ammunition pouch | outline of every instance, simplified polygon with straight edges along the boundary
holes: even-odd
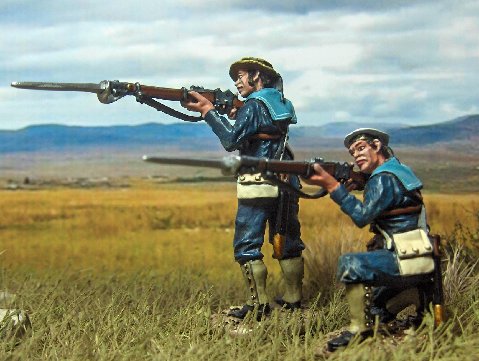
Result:
[[[417,229],[402,233],[393,234],[393,238],[400,274],[404,276],[426,274],[430,273],[434,271],[433,248],[428,236],[423,229]]]
[[[278,186],[274,185],[263,177],[260,172],[256,174],[243,174],[238,177],[237,186],[237,198],[240,199],[268,198],[277,198],[279,194]]]

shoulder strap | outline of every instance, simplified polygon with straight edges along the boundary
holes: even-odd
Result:
[[[281,138],[282,138],[282,134],[275,134],[261,133],[257,133],[248,138],[254,140],[277,140]]]
[[[375,223],[375,228],[381,233],[385,240],[385,244],[387,249],[390,250],[392,249],[393,241],[392,239],[387,232],[380,227],[376,224]]]
[[[380,218],[399,215],[406,214],[415,214],[420,212],[422,208],[422,205],[414,206],[413,206],[401,208],[397,208],[389,211],[385,211],[380,214],[379,218]]]
[[[422,212],[423,208],[423,198],[421,192],[417,190],[410,192],[412,196],[419,204],[416,206],[412,206],[400,208],[396,208],[391,210],[382,212],[379,216],[378,218],[386,218],[392,216],[400,215],[405,214],[416,214]]]

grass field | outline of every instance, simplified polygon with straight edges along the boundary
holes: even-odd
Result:
[[[335,285],[334,274],[337,257],[344,251],[362,250],[369,236],[367,229],[357,230],[328,198],[301,202],[302,236],[308,248],[305,254],[306,264],[305,297],[310,307],[306,315],[295,314],[287,317],[276,314],[269,320],[256,326],[256,331],[238,339],[225,334],[211,323],[210,314],[234,304],[241,304],[245,296],[239,268],[231,256],[236,202],[233,183],[159,184],[151,180],[132,179],[128,188],[94,189],[55,188],[32,191],[0,191],[0,246],[2,266],[0,286],[19,295],[16,304],[30,312],[34,333],[14,348],[10,339],[0,346],[0,359],[119,359],[244,360],[257,359],[312,360],[319,345],[325,344],[326,333],[345,325],[348,318],[341,287]],[[446,290],[450,319],[443,328],[433,331],[431,318],[427,318],[414,341],[398,346],[399,353],[393,360],[477,360],[478,341],[475,335],[479,323],[478,302],[478,274],[473,262],[477,251],[479,222],[479,194],[473,193],[459,195],[426,193],[425,197],[431,229],[455,246],[450,249],[452,262],[448,262]],[[391,360],[391,347],[374,340],[349,351],[334,355],[329,359],[366,360]],[[263,249],[270,275],[268,283],[270,297],[279,294],[282,286],[277,262],[271,259],[272,247],[266,243]]]

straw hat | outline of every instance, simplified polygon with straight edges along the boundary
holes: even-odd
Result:
[[[236,81],[239,70],[258,70],[263,73],[272,76],[273,78],[281,76],[280,74],[274,70],[272,64],[265,60],[260,58],[250,57],[245,57],[235,62],[230,66],[229,74],[232,80]]]

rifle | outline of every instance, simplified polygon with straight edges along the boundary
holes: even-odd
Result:
[[[288,221],[289,213],[289,209],[290,193],[284,191],[280,191],[278,198],[279,198],[273,239],[273,258],[278,259],[282,259],[286,237]]]
[[[435,234],[434,235],[430,234],[429,237],[432,242],[433,246],[434,273],[433,276],[433,309],[434,323],[435,327],[440,326],[444,322],[445,318],[444,304],[443,285],[442,278],[441,261],[442,253],[440,245],[441,240],[439,235]]]
[[[238,99],[238,96],[229,90],[223,91],[218,88],[213,90],[197,86],[191,86],[189,90],[183,87],[179,89],[150,86],[135,83],[103,80],[99,83],[64,83],[42,82],[12,82],[11,86],[17,88],[35,90],[62,91],[74,91],[96,93],[99,101],[104,104],[110,104],[122,98],[127,95],[133,95],[138,102],[148,105],[171,116],[178,118],[185,121],[190,121],[194,122],[202,119],[201,117],[191,116],[175,110],[153,99],[159,99],[173,101],[184,101],[193,99],[187,94],[191,90],[196,91],[204,96],[213,104],[220,114],[225,114],[233,108],[240,108],[244,103]]]
[[[342,183],[348,182],[351,186],[351,189],[359,190],[363,189],[367,179],[365,175],[359,172],[353,171],[353,164],[345,162],[336,162],[326,161],[322,158],[315,158],[309,161],[279,160],[246,156],[230,155],[218,160],[210,159],[178,158],[149,156],[144,155],[142,160],[153,163],[176,165],[216,168],[221,170],[223,175],[237,175],[247,173],[252,174],[261,173],[265,179],[276,185],[287,192],[295,194],[301,198],[314,199],[322,197],[326,195],[327,191],[323,189],[316,193],[310,194],[300,191],[289,184],[280,180],[279,174],[291,174],[300,176],[304,178],[310,178],[314,173],[314,164],[318,163],[330,174],[337,180]]]

